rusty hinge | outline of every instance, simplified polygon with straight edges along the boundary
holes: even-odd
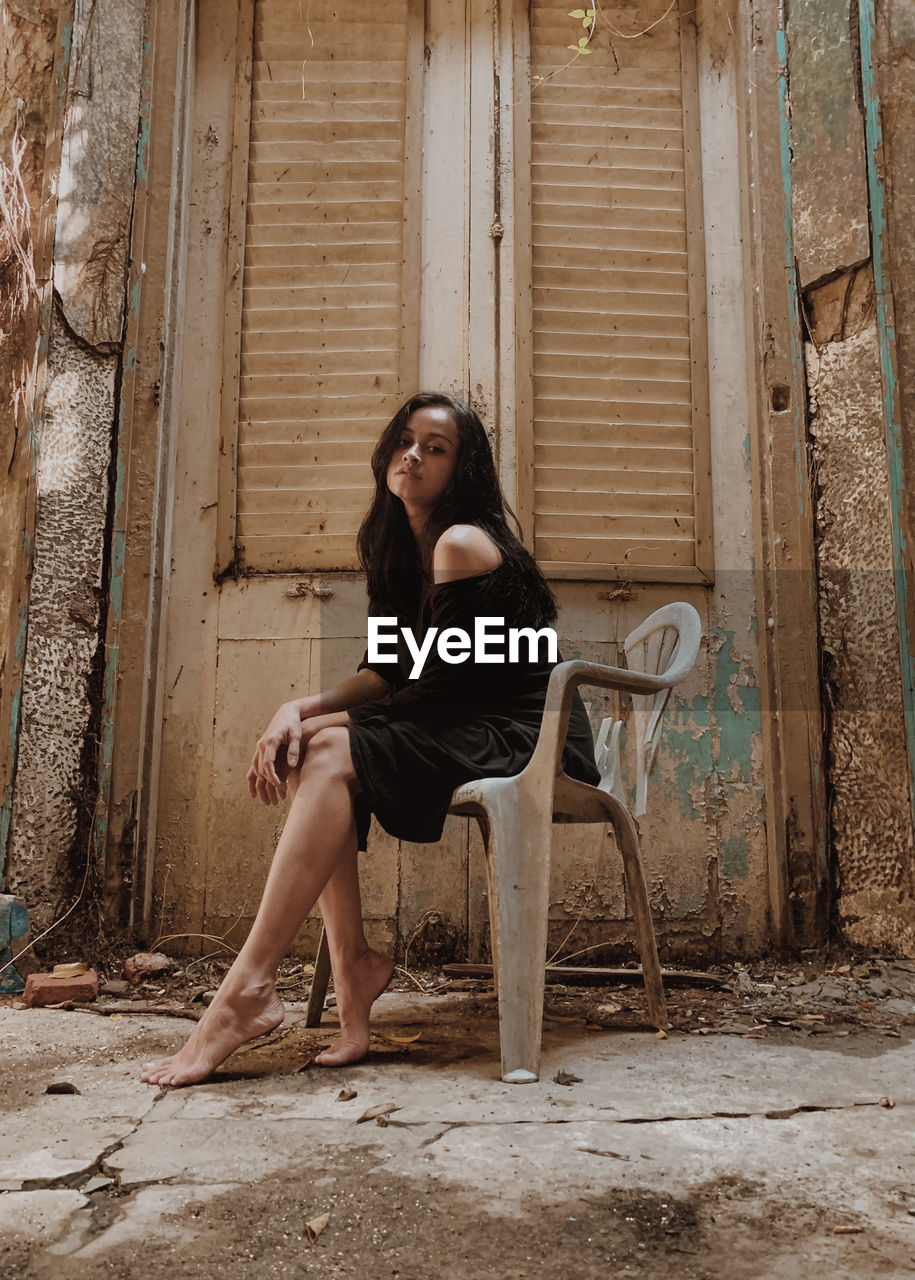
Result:
[[[294,584],[285,591],[286,598],[303,598],[312,595],[318,599],[331,599],[335,593],[331,587],[314,584],[310,582],[300,581]]]

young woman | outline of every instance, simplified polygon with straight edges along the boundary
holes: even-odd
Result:
[[[341,1032],[333,1046],[315,1059],[319,1065],[338,1066],[357,1061],[368,1051],[370,1007],[392,977],[393,961],[370,948],[363,932],[357,863],[373,812],[388,833],[414,842],[439,839],[453,789],[474,777],[514,775],[526,766],[537,740],[551,663],[531,654],[507,664],[482,662],[472,653],[460,664],[445,662],[433,648],[418,678],[408,679],[414,661],[402,643],[397,665],[363,662],[356,675],[328,691],[282,705],[258,741],[248,776],[250,794],[271,805],[289,795],[289,812],[252,930],[205,1015],[179,1053],[145,1064],[141,1079],[156,1085],[181,1085],[201,1080],[241,1044],[278,1026],[285,1012],[274,986],[276,971],[313,904],[319,902],[328,937]],[[473,637],[476,617],[504,618],[504,627],[544,628],[556,618],[556,601],[534,562],[510,528],[487,436],[477,414],[461,401],[436,392],[415,395],[398,411],[379,439],[372,460],[377,492],[357,539],[373,615],[397,618],[421,643],[428,627],[459,628]],[[596,784],[592,738],[583,705],[576,695],[563,760],[568,774]]]

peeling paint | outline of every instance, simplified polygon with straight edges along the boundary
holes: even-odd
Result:
[[[684,919],[697,914],[701,912],[705,904],[704,895],[698,894],[686,894],[680,897],[671,914],[674,919]]]
[[[745,836],[735,835],[722,840],[720,847],[722,873],[729,878],[744,878],[748,875],[749,855],[749,846]]]
[[[687,698],[672,697],[664,733],[662,772],[656,783],[660,805],[677,812],[685,823],[703,823],[723,876],[729,879],[746,879],[749,874],[752,835],[763,827],[763,788],[750,786],[755,762],[761,758],[761,696],[750,656],[742,652],[733,632],[723,627],[710,627],[708,650],[714,658],[710,693]],[[679,919],[709,906],[703,895],[681,895],[671,915]]]
[[[136,173],[138,181],[147,181],[148,175],[146,164],[146,154],[149,141],[149,112],[151,104],[146,103],[146,115],[141,117],[137,151]]]

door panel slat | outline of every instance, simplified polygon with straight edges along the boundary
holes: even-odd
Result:
[[[534,535],[538,559],[577,566],[680,567],[695,565],[694,408],[687,214],[687,183],[679,15],[662,0],[603,8],[589,56],[567,65],[572,38],[566,9],[555,0],[533,0],[531,7],[531,146],[534,468]],[[652,28],[637,40],[608,42],[604,18],[621,30]]]
[[[347,8],[346,22],[310,11],[306,22],[297,0],[258,0],[254,29],[238,394],[236,533],[241,566],[248,572],[355,567],[355,534],[372,492],[369,461],[376,438],[416,375],[403,325],[419,280],[410,243],[416,224],[405,225],[409,178],[407,103],[415,68],[407,65],[422,45],[411,25],[419,11],[409,0],[360,0]]]

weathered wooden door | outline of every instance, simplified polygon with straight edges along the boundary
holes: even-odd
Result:
[[[337,11],[289,0],[243,0],[238,15],[203,0],[198,25],[185,327],[154,872],[159,932],[239,939],[253,914],[282,816],[249,800],[244,778],[256,736],[279,701],[347,675],[363,650],[366,608],[353,540],[370,495],[369,458],[373,442],[397,405],[418,387],[454,390],[471,398],[490,429],[507,495],[554,578],[598,580],[641,571],[647,579],[702,582],[709,571],[704,506],[697,498],[707,467],[700,326],[696,328],[697,273],[688,267],[689,201],[684,159],[689,93],[676,7],[652,4],[657,29],[620,59],[609,40],[572,59],[566,49],[582,31],[562,3],[471,0],[360,0]],[[450,932],[476,945],[486,925],[482,875],[467,823],[461,819],[434,852],[377,836],[364,866],[365,912],[379,942],[408,937],[426,913],[439,912]]]

